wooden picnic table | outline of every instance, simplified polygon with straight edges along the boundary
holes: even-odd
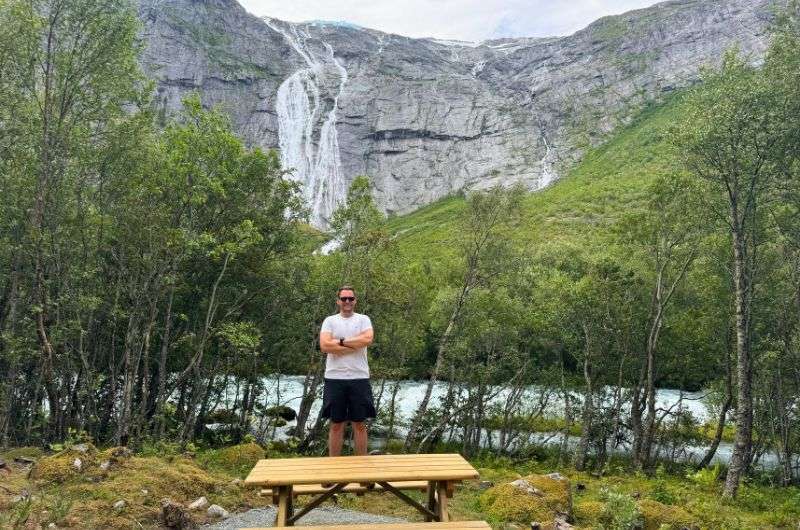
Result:
[[[279,505],[275,526],[290,526],[317,506],[352,483],[376,483],[422,513],[426,521],[449,522],[448,501],[452,497],[455,482],[479,478],[478,472],[460,454],[412,454],[408,455],[383,455],[274,459],[259,460],[244,482],[248,486],[270,487],[277,496]],[[295,514],[293,505],[293,487],[298,484],[334,484],[329,490],[312,500]],[[389,482],[428,481],[426,506],[421,504],[404,493]]]

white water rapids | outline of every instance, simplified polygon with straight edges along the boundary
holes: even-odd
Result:
[[[292,47],[303,59],[307,66],[293,73],[279,86],[276,102],[276,111],[278,115],[280,157],[283,167],[289,171],[290,178],[302,184],[304,199],[310,210],[310,222],[321,229],[327,227],[333,212],[346,196],[346,186],[342,173],[336,125],[338,102],[348,78],[347,71],[336,58],[333,49],[328,43],[319,41],[326,53],[322,54],[311,45],[312,36],[292,24],[282,28],[277,21],[265,19],[268,26],[282,35]],[[338,88],[331,101],[320,94],[327,77],[333,71],[338,78]]]
[[[710,410],[704,398],[704,392],[688,392],[672,389],[658,389],[656,400],[658,409],[664,410],[680,408],[693,416],[695,420],[702,423],[716,421],[716,411]],[[303,376],[274,375],[263,379],[267,392],[263,406],[285,405],[297,410],[303,391]],[[401,380],[396,402],[397,422],[396,435],[402,438],[406,432],[405,426],[416,410],[423,395],[427,382]],[[562,435],[556,432],[528,433],[518,438],[518,443],[530,443],[542,445],[556,446],[560,443]],[[707,450],[706,446],[685,445],[681,447],[675,459],[696,462],[700,461]],[[545,412],[546,417],[563,417],[563,401],[559,395],[549,400]],[[726,464],[730,459],[733,449],[733,443],[722,442],[712,461]],[[756,465],[768,469],[777,467],[780,461],[774,452],[769,451],[762,455]],[[525,391],[522,406],[536,404],[540,389],[532,384]],[[432,403],[437,403],[446,393],[446,383],[436,383],[432,396]],[[390,389],[395,381],[387,381],[381,398],[382,408],[387,406]],[[235,400],[236,387],[232,386],[226,392],[223,401],[229,407]],[[285,439],[289,436],[286,431],[293,426],[294,421],[274,432],[275,439]],[[487,436],[492,436],[492,446],[497,446],[498,431],[482,434],[482,445],[487,446]],[[629,443],[625,442],[611,451],[625,455],[630,449]],[[321,405],[321,399],[317,399],[312,407],[311,421],[315,420]],[[508,398],[508,391],[503,391],[494,398],[493,403],[500,404]],[[377,397],[381,384],[379,380],[372,380],[373,394]],[[607,400],[613,393],[614,387],[605,387],[602,399]],[[574,447],[577,443],[577,437],[569,436],[569,444]],[[375,448],[380,448],[384,440],[375,439]],[[800,455],[793,455],[795,464],[800,466]],[[656,448],[666,454],[667,447]]]

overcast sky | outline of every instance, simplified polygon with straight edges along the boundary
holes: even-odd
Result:
[[[615,14],[655,4],[655,0],[239,0],[249,12],[259,16],[268,16],[295,22],[314,20],[345,21],[366,27],[410,37],[428,37],[474,41],[504,37],[540,37],[572,34],[602,16]]]

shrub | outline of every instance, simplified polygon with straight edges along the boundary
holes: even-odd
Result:
[[[694,473],[688,473],[687,476],[690,480],[703,487],[710,489],[716,486],[721,473],[721,465],[718,463],[713,466],[714,467],[701,469]]]
[[[671,505],[676,503],[676,497],[668,487],[667,482],[663,479],[655,479],[653,486],[649,494],[650,498],[660,503]]]
[[[241,476],[245,476],[255,465],[257,461],[264,458],[266,453],[262,447],[252,442],[220,449],[206,451],[199,456],[198,460],[204,468],[217,470]]]
[[[603,530],[635,530],[642,527],[643,521],[643,517],[636,503],[632,497],[626,494],[612,490],[602,489],[601,496],[605,502],[605,506],[601,515],[599,528]]]

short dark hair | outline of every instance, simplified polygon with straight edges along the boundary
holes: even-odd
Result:
[[[337,291],[337,297],[340,296],[341,292],[345,290],[349,290],[352,291],[354,296],[356,295],[355,291],[352,286],[346,285],[342,285]]]

